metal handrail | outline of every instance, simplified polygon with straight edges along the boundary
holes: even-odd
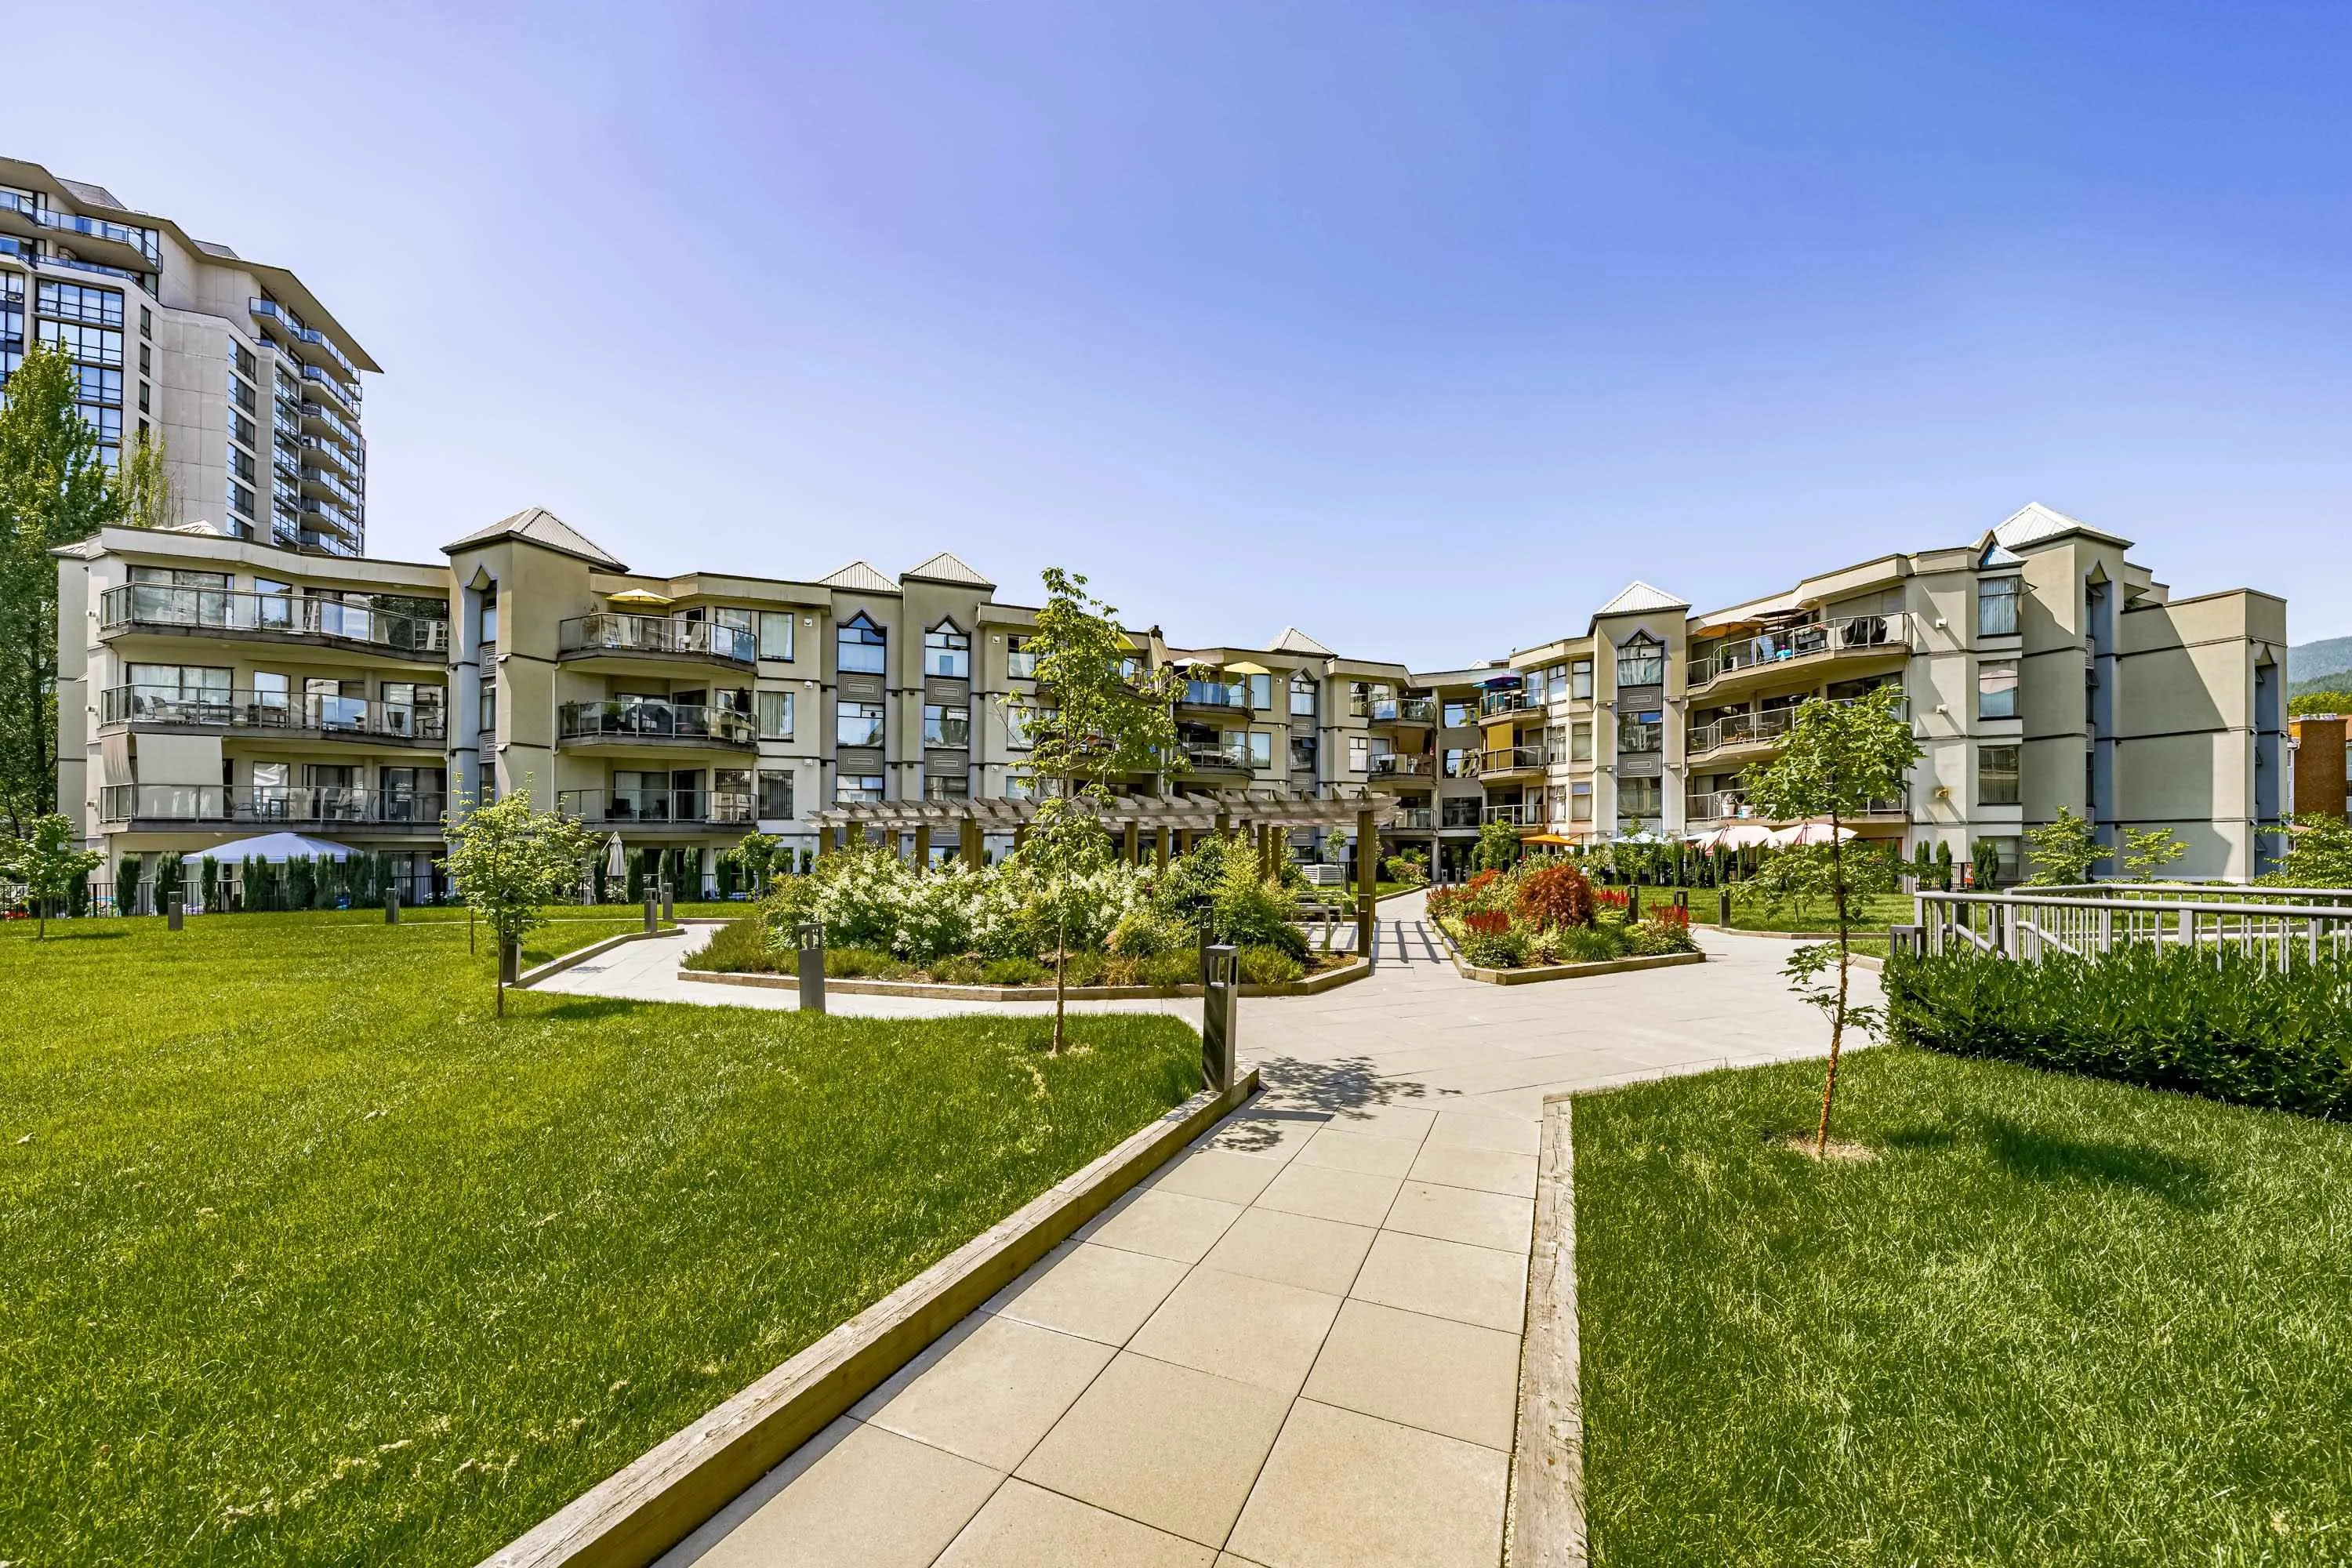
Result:
[[[147,724],[246,730],[316,731],[330,734],[352,734],[414,742],[439,742],[446,739],[446,710],[439,704],[394,703],[361,698],[241,689],[190,692],[176,687],[126,685],[108,689],[100,693],[100,725]]]
[[[2023,894],[2012,889],[1991,893],[1923,891],[1914,894],[1927,953],[1938,956],[1959,941],[1977,952],[2034,963],[2052,952],[2077,956],[2108,952],[2129,942],[2219,952],[2230,949],[2275,962],[2283,972],[2296,961],[2352,955],[2352,909],[2337,904],[2249,903],[2215,900],[2060,897]]]
[[[101,786],[100,818],[109,822],[137,820],[245,824],[297,823],[352,823],[438,827],[446,802],[443,794],[387,791],[360,786],[234,786],[176,784],[128,784]]]
[[[589,739],[629,739],[709,741],[748,747],[757,743],[751,717],[730,709],[656,700],[624,701],[606,700],[566,702],[559,710],[558,740],[564,741]]]
[[[702,823],[740,824],[756,820],[756,797],[749,791],[712,790],[566,790],[557,794],[557,812],[579,820],[606,825]]]
[[[1695,689],[1735,671],[1811,659],[1833,654],[1910,647],[1913,637],[1912,617],[1906,611],[1883,615],[1848,616],[1805,622],[1744,638],[1728,639],[1689,659],[1686,668],[1686,689]]]
[[[100,596],[100,633],[136,628],[249,631],[264,635],[314,636],[408,653],[438,654],[447,649],[447,621],[384,612],[346,601],[308,595],[286,595],[156,584],[134,584],[109,589]]]
[[[600,612],[559,622],[559,653],[637,652],[704,655],[750,666],[756,661],[756,639],[751,631],[709,621],[689,621],[680,617],[608,612]]]

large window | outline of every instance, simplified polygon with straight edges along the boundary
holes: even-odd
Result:
[[[1247,736],[1250,763],[1255,768],[1270,768],[1274,763],[1274,739],[1272,731],[1265,730],[1252,730]]]
[[[2019,627],[2018,609],[2021,590],[2021,578],[2015,576],[1982,579],[1979,584],[1978,617],[1978,636],[1982,637],[2004,637],[2017,635]]]
[[[795,815],[793,798],[793,775],[791,772],[762,770],[757,773],[758,816],[762,820],[789,819]]]
[[[1621,715],[1618,721],[1617,748],[1622,755],[1656,752],[1663,750],[1664,729],[1662,710],[1652,710]]]
[[[1289,713],[1295,717],[1313,717],[1318,711],[1318,684],[1312,677],[1301,672],[1293,675],[1289,682]]]
[[[1008,637],[1007,675],[1013,679],[1034,679],[1036,667],[1036,655],[1031,648],[1032,638],[1024,636],[1012,636]]]
[[[1032,706],[1023,703],[1007,703],[1003,708],[1006,733],[1006,742],[1009,748],[1025,749],[1033,745],[1032,730],[1037,717],[1037,710]]]
[[[881,774],[844,774],[837,779],[836,800],[846,804],[881,802],[884,798],[884,780]]]
[[[1572,763],[1591,763],[1593,759],[1593,726],[1590,721],[1581,721],[1572,724],[1570,731],[1570,742],[1568,760]]]
[[[1979,804],[2005,805],[2019,805],[2021,800],[2021,748],[2016,744],[1982,745],[1978,749]]]
[[[884,739],[885,706],[882,702],[853,700],[842,700],[837,705],[836,743],[845,747],[881,746]]]
[[[790,612],[763,611],[759,614],[757,628],[757,657],[761,659],[790,660],[793,658],[794,616]]]
[[[1616,683],[1619,689],[1663,685],[1664,678],[1664,644],[1645,632],[1637,634],[1630,641],[1619,647],[1616,654]]]
[[[1273,691],[1274,678],[1271,673],[1248,675],[1249,707],[1255,711],[1269,711],[1274,706]]]
[[[1593,695],[1593,659],[1582,658],[1572,661],[1570,668],[1570,696],[1577,700],[1591,700]]]
[[[1367,736],[1349,736],[1349,768],[1351,773],[1361,774],[1368,771],[1370,764],[1370,742]]]
[[[924,709],[924,743],[931,747],[964,747],[970,744],[970,709],[961,705],[927,705]]]
[[[942,622],[940,626],[927,632],[924,640],[924,673],[928,676],[969,679],[971,638],[949,623]]]
[[[1618,813],[1621,817],[1649,818],[1660,816],[1663,809],[1663,781],[1655,778],[1626,778],[1617,781]]]
[[[123,363],[123,333],[116,330],[44,320],[37,323],[37,337],[43,343],[62,351],[81,363],[120,367]]]
[[[794,698],[793,693],[761,689],[756,694],[757,732],[761,740],[792,741],[794,737]]]
[[[121,329],[124,323],[122,293],[117,289],[43,280],[37,285],[37,308],[40,314],[67,321]]]
[[[2012,719],[2018,716],[2017,703],[2019,664],[2015,659],[1980,661],[1979,665],[1978,698],[1978,717],[1982,720]]]
[[[1294,770],[1315,771],[1318,760],[1318,739],[1315,735],[1292,733],[1289,742],[1291,765]]]
[[[887,640],[885,632],[872,622],[862,611],[837,628],[837,668],[842,672],[882,674],[887,670]]]
[[[1465,700],[1448,700],[1443,703],[1442,722],[1444,728],[1457,728],[1467,727],[1475,722],[1473,704]]]
[[[1443,753],[1443,769],[1444,776],[1450,778],[1471,778],[1478,775],[1480,751],[1473,748],[1448,748]]]
[[[1589,823],[1592,818],[1592,784],[1589,781],[1577,781],[1570,784],[1570,821]]]

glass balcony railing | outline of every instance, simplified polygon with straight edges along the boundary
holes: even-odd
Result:
[[[689,621],[679,617],[605,612],[562,620],[558,626],[560,654],[623,653],[639,652],[664,655],[699,655],[751,666],[756,659],[756,638],[751,631],[706,621]]]
[[[1549,765],[1549,756],[1548,750],[1540,746],[1515,746],[1507,748],[1492,748],[1480,752],[1480,772],[1482,775],[1518,771],[1541,769]]]
[[[597,826],[691,825],[741,825],[756,821],[756,797],[749,791],[703,790],[618,789],[559,791],[556,807],[561,814]]]
[[[155,584],[134,584],[106,591],[100,601],[100,635],[136,630],[247,632],[258,637],[321,637],[411,656],[444,655],[448,647],[446,621],[388,613],[351,602],[301,595],[280,595]]]
[[[1390,831],[1431,830],[1434,825],[1434,814],[1429,807],[1399,809],[1390,824]]]
[[[1479,699],[1479,711],[1482,718],[1528,709],[1538,705],[1539,700],[1525,691],[1513,689],[1487,692]]]
[[[446,740],[446,714],[440,704],[393,703],[362,698],[237,689],[192,692],[174,687],[125,684],[100,692],[101,726],[149,725],[268,731],[297,731],[386,740],[413,744],[438,744]]]
[[[1738,671],[1828,657],[1906,649],[1912,645],[1914,628],[1908,613],[1896,613],[1804,622],[1748,637],[1729,639],[1702,648],[1688,661],[1686,685],[1693,689]]]
[[[100,793],[100,816],[107,822],[148,821],[238,825],[312,824],[353,824],[438,830],[446,806],[444,795],[335,786],[219,786],[158,784],[104,785]]]
[[[1423,697],[1390,698],[1369,700],[1365,716],[1375,723],[1401,723],[1421,725],[1434,725],[1438,710],[1434,699]]]
[[[567,742],[604,740],[662,742],[713,743],[751,748],[757,741],[751,716],[723,708],[655,700],[593,700],[564,703],[559,712],[559,740]]]
[[[355,450],[361,443],[358,432],[344,417],[341,412],[322,402],[313,399],[305,399],[299,405],[300,418],[318,424]]]
[[[320,366],[305,363],[301,367],[301,378],[306,389],[323,389],[335,403],[339,404],[349,417],[359,418],[362,395],[356,385],[348,385]]]
[[[1202,771],[1249,771],[1254,765],[1246,746],[1188,743],[1181,748],[1185,761],[1192,769]]]
[[[1487,805],[1482,808],[1481,818],[1482,822],[1501,822],[1519,826],[1540,826],[1544,824],[1543,805],[1530,802]]]
[[[1249,696],[1246,682],[1223,682],[1187,679],[1180,700],[1185,706],[1241,710],[1249,710]]]
[[[1429,779],[1434,776],[1436,759],[1426,753],[1381,753],[1371,756],[1369,775],[1372,780],[1391,779]]]
[[[1728,713],[1709,723],[1690,727],[1685,735],[1685,759],[1697,760],[1718,751],[1738,747],[1776,744],[1789,731],[1801,704],[1792,706]],[[1825,700],[1841,706],[1853,699]],[[1900,705],[1899,711],[1907,718],[1907,701]]]

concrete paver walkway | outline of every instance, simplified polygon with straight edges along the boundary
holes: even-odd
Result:
[[[1517,987],[1476,985],[1453,972],[1414,899],[1384,906],[1376,973],[1323,996],[1245,1001],[1241,1042],[1269,1087],[812,1441],[664,1561],[672,1568],[782,1568],[785,1565],[1212,1564],[1289,1568],[1498,1563],[1516,1398],[1540,1103],[1545,1094],[1676,1072],[1816,1055],[1824,1047],[1819,1015],[1790,998],[1778,973],[1787,942],[1708,934],[1709,964]],[[790,1006],[792,993],[678,982],[675,966],[689,938],[633,944],[555,978],[544,988],[719,1005]],[[968,1005],[835,995],[835,1010],[892,1016],[971,1010]],[[1192,1016],[1192,1001],[1145,1005]]]

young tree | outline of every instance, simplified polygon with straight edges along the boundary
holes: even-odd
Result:
[[[1521,850],[1521,841],[1517,827],[1508,821],[1494,820],[1482,823],[1473,852],[1473,870],[1508,870],[1516,862]]]
[[[1971,853],[1971,884],[1975,890],[1990,890],[1998,880],[2000,857],[1997,845],[1990,837],[1980,837],[1975,841]]]
[[[2145,829],[2126,827],[2124,831],[2126,851],[2123,863],[2127,873],[2136,880],[2151,881],[2159,871],[2187,855],[2188,847],[2169,827]]]
[[[1046,597],[1026,647],[1035,655],[1035,677],[1045,706],[1026,716],[1031,744],[1029,772],[1041,797],[1017,858],[1033,881],[1042,912],[1055,931],[1055,1006],[1051,1049],[1057,1056],[1065,1045],[1067,932],[1087,880],[1111,857],[1110,839],[1097,813],[1110,799],[1109,783],[1114,777],[1180,769],[1172,709],[1181,678],[1173,668],[1130,675],[1125,671],[1134,651],[1111,606],[1085,593],[1087,578],[1050,566],[1042,574]]]
[[[1936,847],[1936,886],[1939,891],[1952,891],[1954,878],[1954,856],[1948,840],[1939,839]]]
[[[747,834],[736,846],[725,852],[725,857],[743,873],[754,896],[765,896],[770,873],[785,863],[786,851],[780,837],[755,831]]]
[[[1832,1025],[1831,1049],[1817,1134],[1816,1157],[1825,1157],[1843,1035],[1850,1026],[1874,1036],[1883,1025],[1880,1009],[1852,1005],[1849,985],[1852,925],[1856,901],[1853,858],[1843,841],[1844,819],[1860,816],[1871,802],[1901,796],[1912,765],[1922,753],[1903,709],[1901,689],[1887,685],[1847,704],[1811,700],[1801,705],[1775,757],[1748,769],[1742,781],[1748,797],[1768,816],[1783,820],[1826,820],[1830,829],[1830,891],[1838,925],[1835,944],[1810,944],[1798,950],[1784,970],[1800,996],[1826,1012]],[[1833,962],[1836,973],[1833,989],[1823,979]]]
[[[2259,880],[2272,886],[2319,889],[2352,889],[2352,821],[2330,814],[2308,813],[2293,817],[2285,826],[2288,843],[2276,870]]]
[[[37,344],[9,377],[0,409],[0,806],[13,836],[23,837],[32,820],[56,808],[58,564],[49,551],[79,540],[121,515],[121,495],[100,457],[95,435],[78,411],[78,371],[66,353]]]
[[[142,430],[134,436],[122,458],[119,486],[121,522],[130,527],[152,530],[174,526],[181,521],[179,497],[168,476],[164,439]]]
[[[2112,858],[2112,851],[2096,840],[2092,825],[2062,805],[2054,820],[2025,833],[2027,853],[2037,869],[2029,883],[2037,886],[2072,886],[2088,882],[2095,864]]]
[[[50,903],[68,900],[74,887],[103,863],[103,854],[80,848],[75,841],[73,824],[66,816],[51,813],[34,818],[26,837],[0,846],[0,871],[26,885],[37,912],[37,940],[46,938],[46,913]]]
[[[497,1013],[502,1018],[506,951],[546,921],[541,907],[576,887],[583,866],[598,848],[597,836],[583,825],[560,814],[535,810],[526,786],[458,820],[444,818],[451,853],[440,863],[457,886],[461,897],[493,931],[500,943]]]

